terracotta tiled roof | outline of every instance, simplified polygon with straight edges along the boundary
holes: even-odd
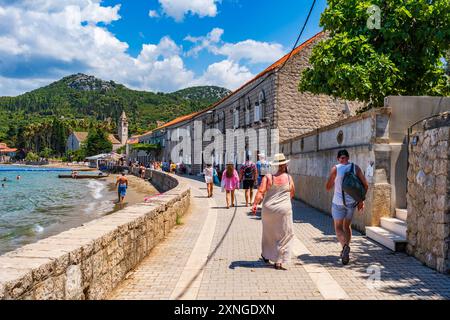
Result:
[[[89,132],[73,132],[74,136],[76,137],[79,142],[82,142],[87,139],[88,133]]]
[[[108,137],[109,141],[113,144],[121,144],[121,143],[113,134],[109,134]]]
[[[267,68],[252,79],[247,82],[236,90],[232,92],[228,95],[212,105],[207,108],[200,111],[196,112],[183,116],[177,118],[159,127],[154,130],[159,130],[178,123],[191,119],[197,115],[201,114],[210,110],[214,108],[218,105],[230,98],[251,83],[267,74],[272,71],[282,66],[287,59],[288,59],[289,55],[294,56],[300,52],[308,45],[315,40],[326,34],[322,31],[317,34],[300,45],[293,50],[292,54],[288,53]]]
[[[127,144],[137,144],[139,141],[139,137],[141,136],[134,136],[136,137],[132,137],[127,140]]]

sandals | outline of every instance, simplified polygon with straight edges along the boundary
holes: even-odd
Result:
[[[281,263],[275,263],[274,268],[278,270],[287,270],[287,269],[283,267]]]
[[[269,259],[266,259],[261,253],[261,257],[264,262],[265,263],[269,263]]]

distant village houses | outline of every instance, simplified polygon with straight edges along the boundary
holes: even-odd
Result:
[[[0,162],[7,162],[11,160],[16,154],[17,150],[16,148],[12,148],[8,147],[6,143],[0,143]]]
[[[128,137],[128,120],[124,111],[119,119],[118,130],[118,135],[109,134],[108,137],[109,141],[111,142],[113,146],[112,150],[114,151],[125,145],[127,141]],[[66,151],[75,151],[80,149],[85,141],[86,141],[88,136],[88,132],[74,132],[69,135],[66,146]]]

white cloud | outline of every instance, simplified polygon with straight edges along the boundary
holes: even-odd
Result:
[[[252,64],[265,63],[271,63],[277,60],[285,54],[285,50],[281,44],[255,41],[256,40],[247,40],[236,43],[225,43],[221,40],[224,30],[219,28],[215,28],[205,36],[196,37],[188,36],[184,40],[194,43],[196,45],[186,54],[189,56],[197,56],[199,52],[205,49],[214,54],[226,56],[228,60],[236,62],[245,60]]]
[[[216,43],[219,43],[224,32],[224,30],[219,28],[215,28],[205,36],[203,37],[193,37],[189,35],[183,39],[192,43],[197,44],[192,49],[187,52],[187,56],[197,56],[198,53],[204,49],[208,49],[213,47]]]
[[[180,22],[183,20],[185,15],[189,13],[202,17],[208,16],[213,17],[217,15],[217,7],[216,3],[222,0],[158,0],[162,7],[163,12],[167,15],[175,19],[175,21]]]
[[[154,18],[159,18],[159,15],[157,11],[155,10],[149,10],[149,14],[148,12],[149,17]]]
[[[217,85],[235,89],[254,76],[250,70],[238,60],[257,61],[265,60],[263,58],[249,55],[239,44],[224,44],[221,39],[224,29],[216,28],[203,37],[186,37],[185,41],[190,41],[201,50],[207,50],[227,57],[223,60],[209,65],[203,73],[197,75],[185,65],[183,59],[186,54],[181,46],[176,43],[168,36],[162,38],[157,43],[144,43],[138,57],[129,56],[127,43],[119,40],[104,27],[97,25],[98,22],[109,23],[120,19],[120,5],[112,6],[103,6],[100,0],[19,0],[10,5],[10,1],[0,0],[0,95],[17,95],[41,87],[70,74],[81,72],[95,76],[105,80],[113,80],[134,89],[169,92],[193,85]]]
[[[213,85],[225,87],[229,89],[234,90],[241,86],[246,82],[253,78],[255,75],[251,73],[249,69],[234,62],[229,60],[223,60],[223,61],[211,64],[200,78],[195,80],[193,83],[195,85]]]
[[[273,44],[265,42],[260,42],[253,40],[246,40],[235,44],[227,43],[221,47],[217,47],[212,49],[213,53],[227,56],[230,59],[234,61],[249,60],[249,62],[253,64],[262,63],[267,63],[274,62],[283,56],[285,52],[282,45],[278,44]]]

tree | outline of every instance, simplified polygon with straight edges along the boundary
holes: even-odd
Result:
[[[369,107],[383,107],[385,95],[448,95],[450,91],[450,84],[443,67],[442,59],[445,53],[450,47],[450,7],[447,0],[344,0],[328,0],[328,7],[321,16],[320,24],[327,33],[329,37],[314,47],[310,59],[311,67],[303,71],[299,86],[301,92],[307,91],[317,94],[325,94],[340,98],[367,102]],[[372,17],[371,5],[377,5],[380,10],[380,29],[369,28]]]
[[[83,147],[85,151],[86,156],[91,156],[103,153],[109,153],[112,149],[112,145],[111,141],[109,141],[107,132],[100,129],[92,128],[94,129],[89,130],[88,136],[85,144]]]
[[[28,152],[25,158],[26,161],[37,161],[39,160],[39,156],[33,152],[29,151],[31,152]]]
[[[143,143],[140,143],[132,145],[132,149],[135,150],[139,151],[143,151],[147,153],[147,155],[150,155],[151,152],[155,150],[159,150],[161,148],[159,144],[151,144]]]
[[[43,149],[39,154],[40,157],[47,158],[47,159],[51,157],[53,154],[54,156],[54,150],[53,150],[50,148],[47,147]]]
[[[445,61],[446,59],[446,73],[450,78],[450,50],[448,50],[446,56]]]

